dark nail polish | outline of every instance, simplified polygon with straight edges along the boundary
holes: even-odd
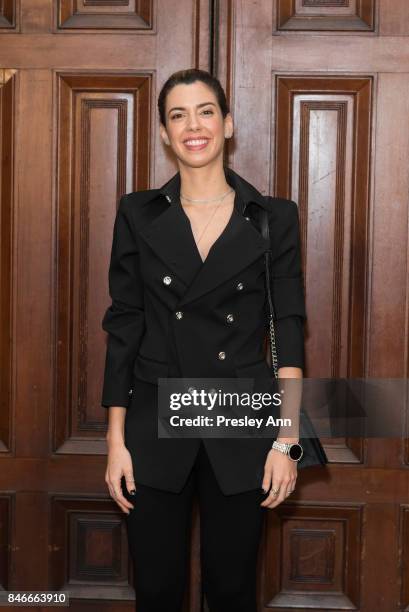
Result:
[[[130,491],[130,495],[135,495],[136,494],[136,490],[134,489],[133,489]]]

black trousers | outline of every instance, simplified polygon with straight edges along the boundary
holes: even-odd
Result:
[[[135,506],[126,517],[129,550],[133,564],[137,612],[181,612],[183,599],[189,570],[188,563],[193,496],[198,495],[200,522],[202,583],[210,612],[257,612],[256,599],[256,568],[258,551],[266,508],[259,506],[265,496],[260,489],[229,495],[222,494],[203,444],[201,443],[195,462],[185,485],[180,493],[169,492],[136,483],[136,493],[133,497],[127,493],[122,478],[122,489],[126,498]]]

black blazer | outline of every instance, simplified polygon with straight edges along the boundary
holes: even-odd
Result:
[[[270,246],[273,260],[271,275],[276,319],[275,323],[278,365],[304,368],[304,342],[303,325],[306,317],[301,262],[298,211],[296,202],[262,195],[257,189],[231,169],[225,167],[226,180],[235,190],[234,211],[225,229],[215,242],[203,263],[195,243],[189,220],[180,203],[180,173],[176,174],[160,188],[128,193],[121,198],[115,222],[109,272],[109,287],[112,303],[105,312],[102,325],[108,336],[101,406],[133,406],[135,413],[146,408],[138,407],[134,383],[139,380],[156,386],[158,377],[249,377],[271,379],[272,372],[265,360],[268,306],[264,281],[264,251]],[[273,440],[242,439],[233,440],[205,439],[206,447],[227,493],[260,486],[265,458]],[[172,463],[171,455],[160,455],[167,442],[181,442],[180,448],[197,450],[198,440],[162,440],[155,447],[157,462],[170,464],[167,474],[162,470],[155,479],[144,471],[142,445],[135,476],[144,474],[145,483],[179,491],[192,459],[192,453],[181,451],[177,462]],[[299,465],[312,465],[324,462],[319,441],[312,441]],[[261,234],[258,214],[262,208],[269,211],[270,245]],[[150,427],[143,418],[138,425],[138,437],[142,438]],[[230,464],[232,453],[241,457],[241,466]],[[172,465],[178,472],[172,483]],[[156,418],[155,406],[148,408]],[[138,446],[135,442],[134,455],[138,456]]]

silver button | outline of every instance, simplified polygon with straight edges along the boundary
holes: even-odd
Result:
[[[236,287],[237,290],[242,290],[244,288],[244,284],[241,282],[239,282]]]
[[[175,314],[175,315],[177,319],[181,319],[183,316],[183,312],[179,311],[178,310]]]
[[[234,321],[234,317],[233,314],[228,314],[226,318],[228,322],[232,322]]]
[[[246,216],[245,218],[247,221],[251,220],[249,219],[251,218]]]
[[[128,395],[132,395],[133,389],[130,389],[128,393]]]
[[[171,283],[172,279],[170,276],[166,276],[163,278],[163,282],[167,285],[169,285]]]
[[[169,203],[170,201],[171,203],[171,199],[169,195],[167,195],[165,196]]]
[[[218,358],[221,360],[224,360],[226,356],[226,353],[224,351],[220,351],[218,354]]]

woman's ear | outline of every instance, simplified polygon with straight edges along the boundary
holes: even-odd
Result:
[[[230,138],[232,137],[233,133],[233,121],[232,117],[230,113],[228,113],[225,118],[224,121],[224,130],[225,138],[229,139]]]
[[[160,128],[160,135],[164,144],[169,146],[170,144],[170,143],[166,130],[166,129],[161,123]]]

